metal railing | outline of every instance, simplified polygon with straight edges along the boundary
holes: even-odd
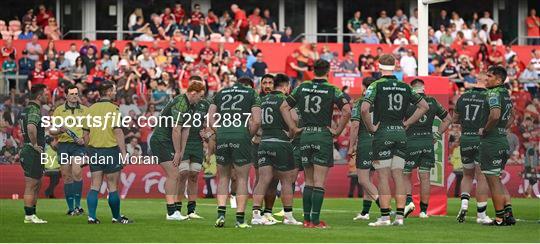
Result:
[[[517,43],[518,42],[520,41],[518,40],[527,40],[540,39],[540,37],[530,36],[519,36],[515,38],[509,43],[509,45],[513,45]]]
[[[119,33],[123,35],[126,34],[143,34],[143,32],[134,31],[126,30],[116,31],[118,30],[95,30],[91,31],[79,30],[70,30],[62,34],[62,39],[68,35],[71,34],[86,34],[90,33],[97,34],[115,34]]]
[[[328,42],[328,38],[331,37],[358,37],[359,39],[360,35],[361,34],[353,33],[302,33],[298,35],[292,40],[292,42],[296,42],[302,38],[307,37],[314,37],[319,38],[317,37],[322,37],[326,38],[324,42]]]
[[[0,94],[8,94],[10,93],[8,80],[13,79],[15,79],[15,87],[18,92],[19,90],[19,85],[21,81],[25,83],[28,79],[28,75],[22,75],[17,72],[15,75],[9,74],[5,74],[5,72],[0,72]]]

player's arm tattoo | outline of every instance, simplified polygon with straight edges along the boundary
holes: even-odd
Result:
[[[363,101],[360,108],[360,112],[362,120],[364,123],[368,131],[372,133],[375,132],[374,124],[373,126],[372,114],[370,113],[370,109],[371,105],[369,102],[365,101]]]
[[[447,112],[446,115],[443,119],[442,117],[442,121],[438,128],[438,133],[441,135],[447,130],[452,122],[452,118]]]
[[[254,136],[257,132],[259,128],[261,125],[261,108],[257,106],[251,108],[251,119],[249,131],[251,136]]]
[[[353,120],[352,122],[351,120],[351,125],[349,139],[349,147],[348,152],[353,152],[357,144],[358,134],[360,123],[361,122],[357,120]]]
[[[33,124],[28,124],[27,127],[28,134],[30,141],[31,145],[34,147],[38,146],[37,143],[37,126]]]
[[[455,124],[460,124],[460,116],[458,112],[456,111],[454,111],[454,115],[452,117],[452,123]]]
[[[298,127],[297,126],[293,119],[292,120],[291,112],[290,112],[292,108],[286,100],[280,105],[280,111],[282,115],[284,121],[287,125],[288,127],[291,131]]]
[[[411,125],[417,122],[429,109],[429,105],[426,101],[425,99],[421,99],[416,105],[417,109],[416,110],[411,117],[408,118],[403,124],[405,128],[407,128]]]
[[[501,109],[499,108],[492,108],[489,112],[488,118],[486,124],[483,129],[483,133],[485,136],[485,133],[489,131],[496,125],[499,120],[501,116]]]
[[[347,125],[350,119],[351,115],[351,107],[350,103],[346,103],[341,109],[341,117],[339,121],[338,126],[336,130],[336,136],[341,134]]]

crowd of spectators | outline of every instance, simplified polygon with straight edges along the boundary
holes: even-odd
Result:
[[[34,36],[40,39],[58,40],[62,38],[62,34],[61,29],[52,10],[46,8],[45,5],[39,5],[36,14],[33,8],[29,9],[22,18],[10,20],[8,21],[0,20],[0,33],[1,39],[8,40],[8,39],[17,40],[31,40]]]
[[[119,106],[123,115],[135,118],[144,115],[157,115],[169,100],[187,87],[188,78],[193,75],[201,76],[206,82],[209,97],[224,87],[230,86],[235,79],[245,76],[253,78],[256,88],[261,77],[269,71],[265,59],[272,58],[270,53],[264,53],[257,47],[256,42],[292,40],[291,29],[287,29],[281,37],[276,36],[276,24],[268,10],[255,10],[248,16],[236,5],[231,5],[232,18],[225,12],[218,18],[211,9],[205,16],[196,4],[189,17],[178,3],[172,9],[166,8],[162,14],[152,14],[150,23],[144,22],[142,10],[138,9],[129,17],[129,29],[143,34],[135,34],[132,40],[119,50],[115,41],[104,40],[101,48],[96,47],[88,39],[84,39],[82,45],[71,44],[66,51],[56,47],[54,37],[44,47],[37,42],[41,35],[31,35],[23,50],[17,50],[13,45],[14,36],[6,40],[0,48],[0,61],[4,75],[18,74],[28,78],[19,83],[7,76],[3,84],[10,87],[11,95],[4,97],[0,106],[0,161],[13,162],[17,160],[16,148],[20,148],[22,140],[17,118],[26,101],[25,94],[31,85],[42,83],[47,85],[52,93],[50,103],[42,108],[44,114],[50,114],[56,106],[64,102],[63,90],[66,84],[75,84],[81,89],[81,104],[90,105],[98,98],[96,87],[102,80],[113,80],[117,85]],[[457,32],[456,37],[462,41],[444,42],[429,46],[429,74],[448,77],[457,82],[452,96],[457,96],[475,83],[477,74],[492,65],[502,65],[507,69],[513,100],[519,115],[512,130],[519,140],[519,152],[524,152],[526,143],[538,146],[540,109],[538,86],[540,71],[540,48],[532,51],[530,62],[524,64],[510,46],[501,47],[499,41],[488,41],[481,43],[478,51],[470,52],[467,39]],[[316,59],[329,60],[333,72],[361,73],[365,76],[379,76],[377,59],[384,52],[380,46],[373,50],[368,46],[360,55],[348,50],[342,58],[327,45],[304,42],[284,60],[284,73],[290,77],[293,85],[313,78],[311,67]],[[414,50],[409,49],[404,40],[410,41],[412,36],[400,31],[390,43],[399,40],[393,53],[399,60],[395,74],[399,78],[416,75],[417,61]],[[152,129],[148,127],[140,128],[134,123],[124,130],[130,151],[145,154],[148,137]],[[54,20],[51,12],[42,7],[35,18],[31,10],[23,19],[49,26],[49,20]],[[389,18],[390,26],[393,22],[414,26],[418,23],[415,17],[407,18],[402,11],[397,11],[395,17]],[[361,28],[374,22],[370,17],[364,22],[360,21],[361,14],[357,12],[354,17],[359,21],[349,21],[349,29]],[[347,143],[347,131],[336,142],[336,151],[342,152]],[[459,22],[461,32],[466,23],[454,17],[449,22],[449,29],[456,28]],[[223,43],[236,41],[243,37],[244,43],[239,42],[234,50],[226,50]],[[492,30],[497,25],[482,18],[474,26],[489,25]],[[204,42],[204,47],[197,51],[191,46],[194,41]],[[365,33],[380,35],[378,28]],[[377,26],[388,20],[384,18],[373,23]],[[219,40],[212,38],[212,34],[220,34]],[[158,41],[167,42],[166,47],[161,47]],[[16,59],[18,51],[23,55]],[[144,45],[140,41],[151,41]],[[218,42],[217,47],[211,43]],[[45,22],[44,15],[49,17]],[[260,35],[264,29],[266,34]]]
[[[429,41],[432,44],[441,44],[445,46],[477,45],[486,44],[503,45],[503,31],[499,28],[499,24],[494,21],[489,11],[485,11],[481,14],[475,11],[466,21],[457,11],[452,11],[449,17],[448,11],[443,9],[435,19],[431,21],[428,31]],[[370,44],[377,44],[382,43],[400,45],[418,44],[418,10],[414,9],[410,17],[407,16],[402,9],[397,9],[392,17],[388,15],[386,10],[380,11],[377,18],[370,16],[363,18],[360,10],[356,11],[353,16],[347,23],[347,29],[349,33],[354,33],[352,41]],[[540,19],[536,14],[536,9],[531,9],[528,16],[524,21],[527,27],[528,44],[533,45],[540,45]]]
[[[132,33],[131,38],[141,41],[168,40],[174,40],[178,42],[194,41],[204,41],[209,40],[216,42],[232,43],[238,41],[252,44],[259,43],[291,42],[293,40],[291,27],[287,27],[281,33],[278,29],[276,22],[269,9],[262,10],[258,7],[254,8],[249,15],[236,4],[232,4],[229,11],[223,10],[219,13],[210,8],[206,13],[202,12],[199,4],[194,4],[192,9],[189,12],[181,3],[177,3],[172,7],[167,7],[160,13],[151,13],[148,22],[144,18],[145,16],[141,8],[137,8],[130,14],[127,27]]]

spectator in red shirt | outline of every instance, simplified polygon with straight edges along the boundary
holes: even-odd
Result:
[[[260,21],[261,21],[260,10],[257,6],[253,11],[251,15],[248,17],[248,21],[250,26],[255,26],[259,25]]]
[[[536,16],[536,9],[531,9],[530,11],[530,15],[526,18],[527,32],[527,36],[531,37],[533,38],[528,39],[528,45],[540,45],[540,17]]]
[[[489,58],[489,63],[492,65],[502,65],[504,61],[504,55],[498,49],[498,48],[497,44],[493,42],[491,45],[492,46],[492,50],[489,53],[488,60]]]
[[[191,25],[194,26],[198,26],[203,23],[201,23],[200,19],[205,17],[203,13],[199,10],[201,10],[199,4],[195,4],[194,7],[194,9],[191,15]]]
[[[175,22],[175,15],[174,15],[169,7],[166,7],[160,17],[161,17],[163,25],[166,27]]]
[[[7,39],[5,42],[5,46],[1,48],[0,53],[0,64],[4,64],[3,63],[12,53],[15,57],[16,55],[16,50],[13,46],[13,44],[12,39]]]
[[[220,79],[218,73],[219,66],[211,65],[210,68],[210,72],[206,80],[207,81],[208,91],[208,97],[213,97],[213,96],[220,88]]]
[[[249,24],[246,15],[245,11],[239,8],[240,7],[236,4],[232,4],[231,6],[231,10],[234,14],[234,23],[233,27],[238,36],[239,41],[246,41],[245,38],[249,28]]]
[[[299,55],[299,51],[294,51],[293,53],[286,58],[285,70],[285,74],[291,79],[291,86],[293,89],[296,85],[298,76],[298,72],[303,72],[307,71],[307,67],[299,67],[298,65],[298,61],[297,59]]]
[[[215,52],[211,47],[211,43],[208,39],[206,42],[205,40],[205,46],[201,49],[199,53],[199,57],[201,58],[201,61],[207,64],[211,62],[213,58]]]
[[[178,3],[176,3],[174,8],[173,13],[174,14],[176,23],[178,24],[182,21],[185,16],[185,12],[182,6],[182,4]]]
[[[515,106],[515,109],[521,114],[523,113],[526,107],[531,101],[532,100],[531,95],[529,92],[523,89],[523,84],[518,83],[514,86],[512,91],[511,94],[511,98]]]
[[[205,19],[206,24],[214,34],[219,32],[219,18],[212,9],[209,9],[208,11],[208,15]]]
[[[31,90],[31,88],[33,85],[40,84],[44,84],[45,76],[45,72],[42,68],[42,63],[41,61],[37,61],[35,65],[35,66],[34,70],[30,72],[28,79],[28,90]]]
[[[63,72],[60,70],[56,68],[56,62],[51,60],[50,62],[49,60],[49,70],[45,72],[45,76],[44,83],[49,89],[51,92],[55,90],[58,86],[61,78],[62,79],[67,80],[74,84],[75,83],[72,79],[67,76],[65,76]]]
[[[503,43],[502,38],[503,40],[503,35],[501,30],[499,28],[498,24],[494,23],[491,27],[489,34],[489,39],[491,44],[495,43],[497,45],[502,45]]]
[[[52,11],[46,9],[45,5],[41,4],[40,6],[39,4],[39,11],[36,17],[37,23],[43,30],[48,24],[49,17],[50,18],[54,16],[54,15],[52,12]]]

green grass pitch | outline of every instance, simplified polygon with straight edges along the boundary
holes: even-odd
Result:
[[[23,224],[23,200],[0,200],[0,242],[238,242],[395,242],[532,242],[536,243],[540,242],[540,201],[536,199],[513,199],[514,214],[519,220],[515,227],[502,227],[482,226],[475,223],[475,202],[471,200],[469,216],[466,223],[458,224],[455,219],[459,206],[459,199],[449,199],[448,216],[442,217],[433,216],[428,219],[407,218],[404,227],[367,227],[367,221],[351,221],[361,207],[361,199],[326,199],[323,206],[322,218],[330,225],[331,229],[304,229],[298,226],[287,226],[280,224],[273,226],[255,226],[250,229],[234,229],[234,209],[228,209],[226,227],[218,230],[213,226],[216,215],[215,199],[205,199],[198,202],[198,213],[206,219],[177,222],[165,221],[165,208],[163,199],[130,199],[122,201],[122,212],[136,222],[131,225],[114,225],[110,223],[111,215],[106,199],[101,198],[98,207],[98,217],[102,220],[102,225],[87,225],[85,216],[69,217],[65,215],[66,206],[62,199],[40,200],[38,206],[38,216],[49,221],[47,225],[35,225]],[[297,219],[301,221],[301,199],[296,199],[294,212]],[[371,216],[372,221],[379,216],[378,209],[373,204]],[[251,220],[251,208],[249,205],[245,219]],[[490,203],[488,212],[490,216],[494,215],[492,207]],[[279,210],[279,200],[277,200],[275,209]],[[185,205],[182,210],[186,211]]]

